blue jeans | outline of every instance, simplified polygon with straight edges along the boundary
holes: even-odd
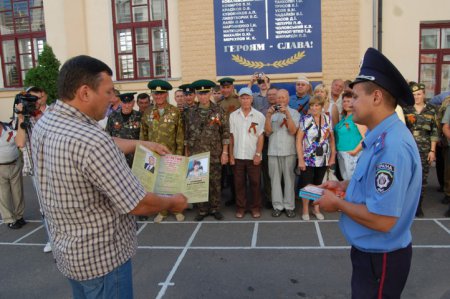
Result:
[[[102,298],[106,299],[133,298],[132,275],[132,268],[131,259],[122,265],[116,268],[107,274],[101,277],[92,279],[90,280],[78,281],[71,279],[68,279],[72,287],[73,297],[75,299],[98,299]]]

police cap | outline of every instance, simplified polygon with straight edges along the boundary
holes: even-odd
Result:
[[[218,82],[219,82],[221,86],[226,86],[233,85],[233,82],[236,80],[230,77],[225,77],[218,80]]]
[[[192,87],[194,88],[196,92],[201,93],[206,93],[212,91],[210,90],[216,86],[216,85],[213,81],[204,79],[200,80],[198,80],[192,83]]]
[[[150,81],[147,86],[148,86],[152,93],[165,93],[172,89],[172,85],[166,81],[158,79],[157,79]]]
[[[407,105],[414,105],[414,98],[410,88],[405,79],[394,65],[379,51],[373,48],[368,48],[364,56],[359,74],[353,82],[349,85],[351,89],[356,84],[363,82],[372,82],[383,88],[393,96],[398,101],[400,101]]]
[[[119,97],[123,103],[128,103],[134,100],[134,96],[136,93],[137,92],[134,92],[130,93],[124,93],[119,95]]]

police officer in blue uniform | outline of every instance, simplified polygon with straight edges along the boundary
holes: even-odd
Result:
[[[353,120],[357,123],[366,125],[369,129],[363,142],[363,150],[351,181],[337,182],[331,181],[321,185],[326,189],[321,198],[314,203],[327,212],[341,211],[340,228],[351,245],[351,258],[353,269],[351,285],[352,289],[352,298],[399,298],[406,282],[410,268],[412,252],[410,227],[414,218],[420,195],[422,179],[421,163],[417,146],[407,127],[398,119],[395,109],[398,102],[410,105],[414,105],[414,98],[404,78],[392,63],[383,54],[370,47],[365,54],[359,75],[351,85],[354,93],[353,106]]]

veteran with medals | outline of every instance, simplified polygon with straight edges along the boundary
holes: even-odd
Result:
[[[199,80],[192,83],[192,87],[195,89],[198,101],[189,111],[186,121],[186,140],[185,145],[186,156],[210,151],[209,180],[209,197],[208,202],[198,204],[198,213],[194,220],[198,221],[202,221],[206,216],[211,215],[217,220],[221,220],[224,218],[220,211],[221,191],[221,166],[228,163],[230,130],[227,118],[222,108],[211,101],[211,90],[216,84],[209,80]]]
[[[140,130],[141,116],[142,116],[141,112],[133,110],[134,104],[135,103],[134,96],[136,92],[131,93],[127,93],[117,95],[121,100],[122,104],[120,108],[116,111],[112,112],[108,118],[107,123],[105,130],[110,136],[114,137],[118,137],[122,138],[127,139],[139,140]],[[133,161],[134,153],[130,153],[125,155],[128,164],[131,168]]]
[[[181,114],[178,108],[168,103],[168,91],[172,89],[171,84],[163,80],[156,79],[149,82],[148,87],[151,91],[155,104],[153,108],[146,110],[142,117],[141,123],[140,140],[156,142],[164,145],[170,150],[172,154],[179,155],[183,155],[184,147],[184,126]],[[154,222],[160,222],[167,217],[167,212],[161,212],[155,217]],[[183,221],[185,217],[181,214],[175,214],[177,221]]]
[[[328,212],[341,212],[340,227],[345,237],[351,245],[351,258],[353,270],[351,282],[352,298],[400,298],[410,270],[412,255],[412,243],[411,227],[419,201],[422,179],[422,170],[419,152],[414,138],[395,112],[398,102],[408,105],[414,105],[414,98],[409,87],[404,78],[394,65],[382,53],[370,47],[365,54],[359,75],[350,85],[354,94],[352,102],[354,122],[369,127],[362,144],[363,149],[351,180],[342,182],[330,181],[320,186],[326,188],[321,198],[313,202]]]

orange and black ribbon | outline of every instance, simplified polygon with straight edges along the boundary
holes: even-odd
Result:
[[[214,119],[213,117],[209,124],[211,126],[215,124],[219,124],[217,125],[221,126],[221,122],[220,122],[219,118],[215,117]]]
[[[256,133],[256,129],[257,123],[253,122],[252,122],[248,130],[249,133],[251,133],[252,128],[255,135]]]
[[[11,139],[13,135],[13,133],[11,130],[8,134],[7,142],[9,142]]]
[[[347,129],[349,130],[349,123],[345,122],[344,124]]]
[[[156,109],[154,112],[153,110],[153,119],[159,121],[160,117],[159,113]]]
[[[330,129],[326,129],[326,131],[324,135],[324,139],[325,141],[328,137],[330,133]]]
[[[42,111],[38,109],[35,110],[30,113],[30,115],[33,117],[37,117],[42,114]]]
[[[282,124],[281,122],[280,128],[282,128],[284,125],[287,129],[288,128],[287,121],[286,117],[285,119],[284,117]]]
[[[416,121],[416,117],[412,114],[408,114],[407,117],[407,119],[410,124],[414,124]]]

